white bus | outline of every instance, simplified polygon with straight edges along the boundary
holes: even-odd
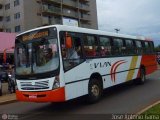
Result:
[[[60,25],[52,25],[38,28],[24,32],[16,37],[15,46],[15,73],[17,85],[16,95],[18,100],[22,101],[41,102],[61,102],[73,99],[82,96],[87,95],[89,102],[95,102],[99,100],[103,92],[103,89],[126,82],[132,80],[136,80],[137,83],[144,83],[146,75],[152,73],[157,69],[156,58],[154,50],[154,45],[152,41],[148,41],[141,37],[137,37],[133,36],[107,32],[102,31],[68,26]]]

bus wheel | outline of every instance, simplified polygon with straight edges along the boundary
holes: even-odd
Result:
[[[146,79],[146,75],[145,70],[146,69],[142,68],[140,70],[140,79],[139,77],[136,81],[136,84],[144,84]]]
[[[103,90],[102,86],[101,81],[95,78],[91,79],[91,81],[89,82],[88,95],[88,99],[87,99],[89,103],[94,103],[98,101],[99,101],[100,97],[101,98]]]

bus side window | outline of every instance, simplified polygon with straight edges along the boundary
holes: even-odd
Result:
[[[142,48],[142,54],[146,54],[146,50],[144,41],[141,41],[142,46],[141,50]]]
[[[83,57],[81,45],[81,41],[80,37],[73,37],[74,44],[75,50],[80,58],[82,58]]]
[[[82,46],[81,44],[82,40],[79,34],[77,33],[71,32],[67,32],[67,33],[71,38],[72,43],[72,47],[70,48],[69,46],[69,49],[66,45],[66,41],[65,32],[63,34],[59,34],[62,36],[60,36],[61,50],[64,65],[64,69],[67,70],[71,69],[76,66],[83,62],[84,61],[82,51]]]
[[[150,49],[150,53],[153,54],[154,52],[154,45],[152,41],[150,41],[149,44]]]
[[[133,40],[126,39],[125,41],[126,45],[126,50],[125,50],[127,55],[131,55],[135,54],[135,50]]]
[[[65,59],[66,57],[66,50],[67,52],[65,45],[65,34],[64,36],[61,32],[60,37],[61,48],[62,58]]]
[[[103,56],[101,57],[111,55],[111,45],[110,38],[108,37],[104,37],[100,36],[99,39],[99,52],[100,56]]]
[[[136,53],[138,54],[142,54],[143,53],[142,49],[142,45],[141,41],[137,41],[135,42],[136,44]]]
[[[150,54],[151,52],[150,53],[150,48],[149,41],[145,41],[147,42],[144,42],[145,46],[145,52],[146,54]]]
[[[99,55],[98,48],[98,42],[95,36],[91,35],[86,35],[84,42],[84,48],[85,54],[87,58],[90,57],[95,57]]]
[[[122,55],[123,53],[123,48],[124,48],[123,44],[123,40],[122,39],[114,38],[113,41],[113,46],[114,44],[113,49],[113,54],[116,55]]]

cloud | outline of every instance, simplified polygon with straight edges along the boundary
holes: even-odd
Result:
[[[160,6],[160,0],[97,0],[98,18],[99,25],[99,29],[104,30],[115,32],[114,29],[117,28],[121,29],[121,33],[137,35],[143,35],[148,37],[152,37],[155,41],[159,41],[159,45],[160,43],[160,18],[159,8]]]

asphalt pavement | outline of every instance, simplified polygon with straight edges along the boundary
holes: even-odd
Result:
[[[84,119],[94,119],[98,120],[101,119],[105,119],[109,116],[110,120],[112,118],[114,114],[134,114],[140,111],[144,108],[159,100],[160,100],[160,89],[159,91],[160,85],[160,70],[158,70],[150,76],[147,77],[147,80],[144,85],[135,85],[131,82],[123,85],[110,88],[105,90],[103,98],[98,103],[94,104],[87,104],[83,98],[79,99],[78,99],[64,103],[37,103],[17,102],[0,106],[0,112],[2,115],[10,115],[10,117],[13,117],[24,120],[33,120],[54,119],[61,119],[66,120],[79,119],[83,120]]]

